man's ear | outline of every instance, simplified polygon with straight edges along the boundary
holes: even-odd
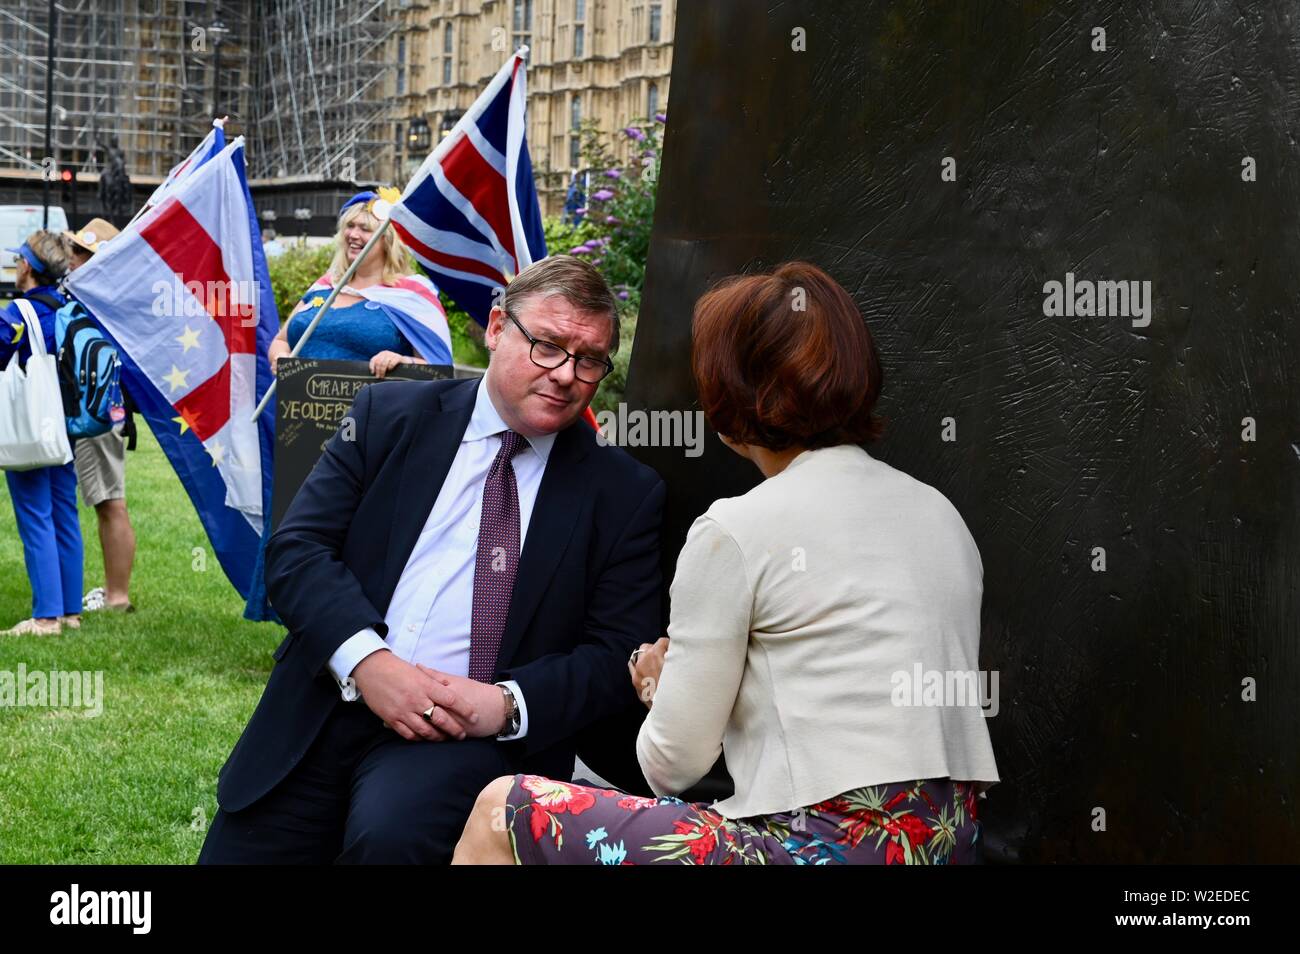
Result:
[[[505,319],[505,312],[501,306],[497,305],[491,309],[484,333],[484,342],[489,351],[494,351],[498,340],[504,331]]]

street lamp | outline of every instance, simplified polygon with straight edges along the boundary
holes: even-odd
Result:
[[[218,117],[222,115],[220,108],[221,84],[221,59],[220,48],[222,40],[231,31],[218,19],[208,29],[208,34],[212,40],[214,53],[213,104],[214,115]]]
[[[53,84],[56,39],[58,22],[55,0],[50,0],[48,7],[47,44],[45,99],[46,104],[44,156],[47,160],[53,156],[52,139],[52,110],[54,97]],[[49,229],[49,172],[43,169],[42,182],[42,229]]]
[[[440,139],[444,139],[450,135],[456,124],[464,114],[462,110],[455,110],[444,113],[440,128]]]
[[[409,122],[407,141],[409,153],[426,153],[430,147],[431,139],[431,133],[429,125],[426,119],[422,117],[415,117]]]

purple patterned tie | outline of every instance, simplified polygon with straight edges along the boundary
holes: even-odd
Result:
[[[520,550],[520,515],[516,481],[511,459],[524,445],[524,437],[507,429],[501,435],[501,447],[489,470],[484,487],[473,584],[469,678],[481,682],[491,682],[495,674],[496,664],[510,603]]]

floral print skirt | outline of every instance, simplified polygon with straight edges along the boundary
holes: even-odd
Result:
[[[516,861],[521,864],[598,864],[611,865],[661,863],[704,864],[968,864],[980,861],[980,827],[976,815],[976,783],[937,779],[862,787],[795,811],[730,820],[702,803],[689,803],[673,797],[649,798],[531,775],[515,775],[505,812]]]

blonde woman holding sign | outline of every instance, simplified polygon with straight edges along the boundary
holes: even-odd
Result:
[[[367,255],[297,355],[304,358],[368,361],[370,372],[380,378],[399,364],[422,363],[451,364],[450,334],[436,288],[427,278],[412,273],[411,259],[396,233],[387,229],[373,252]],[[308,290],[272,342],[268,354],[273,372],[280,357],[287,356],[302,338],[331,291],[383,223],[383,204],[392,200],[367,190],[352,197],[340,209],[336,253],[328,271]]]

